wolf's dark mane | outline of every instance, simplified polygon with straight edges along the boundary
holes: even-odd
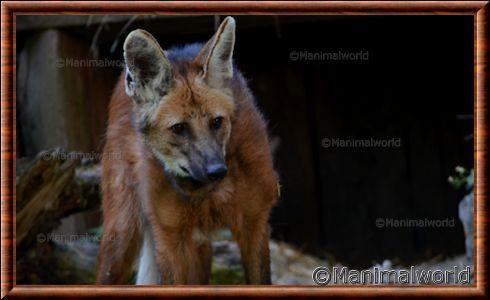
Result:
[[[179,73],[184,76],[188,73],[189,69],[189,65],[196,57],[204,45],[203,43],[197,42],[198,43],[193,43],[180,46],[174,46],[170,48],[166,51],[166,55],[169,60]],[[234,62],[233,63],[234,74],[241,74]]]
[[[167,50],[167,57],[175,68],[176,68],[181,75],[185,76],[188,71],[189,63],[192,62],[202,48],[204,43],[194,43],[181,46],[175,46]]]
[[[174,46],[167,50],[167,57],[171,62],[188,61],[194,59],[202,48],[203,47],[203,43],[191,43],[193,44],[188,44],[181,46]]]

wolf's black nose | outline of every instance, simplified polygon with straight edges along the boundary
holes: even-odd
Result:
[[[227,168],[225,164],[219,163],[215,163],[217,164],[211,164],[206,167],[206,171],[208,179],[211,181],[216,181],[222,179],[226,176],[227,172]]]

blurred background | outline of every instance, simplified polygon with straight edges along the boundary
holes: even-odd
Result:
[[[234,56],[237,65],[248,80],[259,106],[269,121],[276,167],[281,177],[281,198],[270,219],[273,240],[271,244],[274,283],[311,283],[311,273],[317,265],[340,265],[358,269],[380,266],[390,268],[467,265],[473,266],[472,232],[473,228],[473,18],[469,16],[237,16],[237,35]],[[142,28],[153,34],[164,48],[194,42],[204,42],[211,37],[223,16],[113,16],[95,15],[51,16],[16,16],[17,95],[17,284],[51,283],[66,284],[92,283],[101,223],[98,162],[103,148],[109,100],[116,81],[123,68],[122,45],[127,34],[133,29]],[[213,267],[214,283],[241,283],[238,252],[227,231],[217,233],[214,247],[216,263]]]

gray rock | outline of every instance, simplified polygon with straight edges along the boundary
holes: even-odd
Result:
[[[473,225],[474,221],[474,193],[472,192],[463,198],[459,204],[459,217],[463,225],[465,236],[466,254],[469,258],[473,258],[474,248],[474,230]]]

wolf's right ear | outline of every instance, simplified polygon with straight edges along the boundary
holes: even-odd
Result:
[[[126,65],[125,88],[127,94],[135,100],[137,104],[141,105],[158,103],[168,92],[172,84],[173,78],[171,65],[158,43],[151,34],[141,29],[138,29],[131,32],[127,37],[124,43],[124,57]]]
[[[202,76],[208,85],[213,88],[221,89],[226,88],[233,75],[233,52],[235,41],[235,18],[228,16],[223,21],[214,35],[203,47],[197,56],[195,60],[202,68]]]

